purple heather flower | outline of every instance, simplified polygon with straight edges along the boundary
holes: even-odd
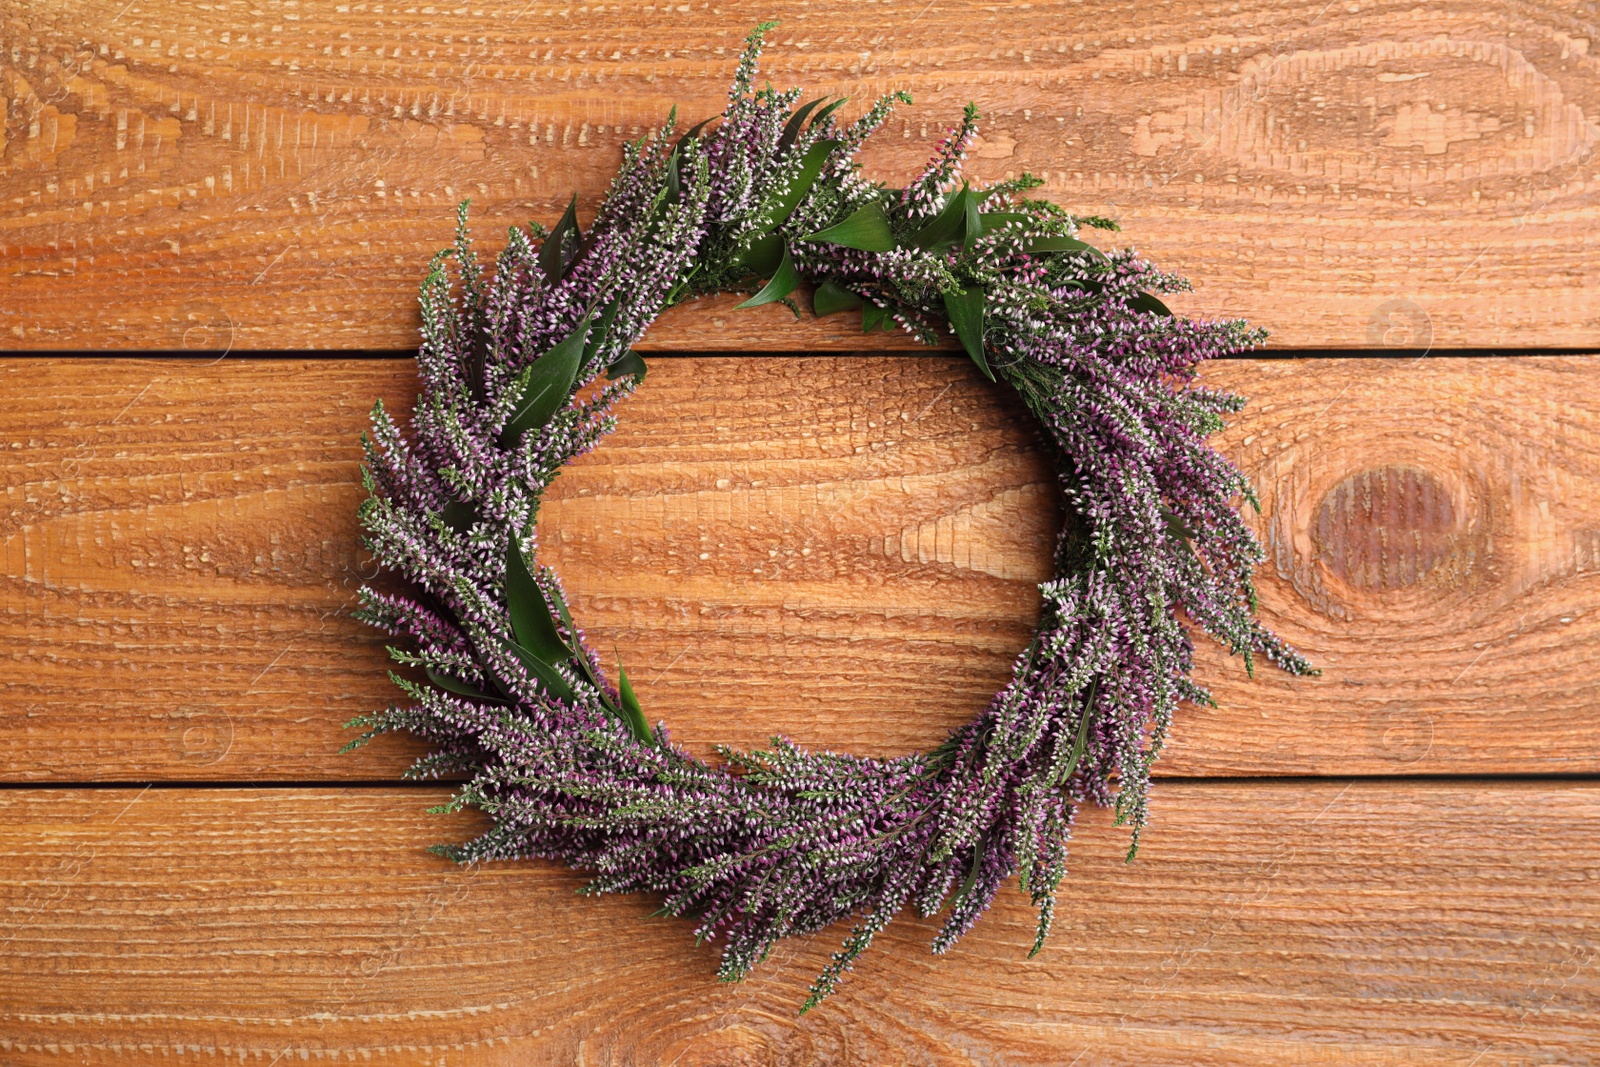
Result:
[[[925,916],[949,909],[933,949],[943,952],[974,924],[1013,873],[1041,912],[1035,952],[1047,936],[1077,804],[1115,804],[1136,832],[1146,819],[1150,769],[1180,701],[1209,699],[1189,678],[1193,648],[1178,611],[1232,649],[1304,674],[1310,666],[1254,620],[1251,572],[1263,553],[1234,505],[1250,491],[1241,474],[1204,442],[1240,401],[1194,384],[1200,361],[1257,343],[1262,335],[1237,322],[1197,322],[1169,316],[1153,295],[1185,287],[1128,252],[1101,256],[1075,240],[1081,219],[1019,195],[1037,182],[1025,176],[975,193],[970,212],[956,213],[960,164],[977,128],[972,108],[903,193],[863,181],[853,156],[902,96],[887,96],[843,129],[830,114],[791,131],[795,93],[752,88],[763,27],[751,35],[720,123],[680,142],[672,125],[630,147],[594,222],[570,256],[540,229],[514,232],[490,275],[475,261],[462,212],[458,244],[435,260],[422,287],[421,393],[407,435],[379,406],[366,447],[364,537],[382,565],[415,587],[407,596],[366,590],[362,618],[411,642],[395,659],[428,670],[431,686],[396,678],[410,701],[356,720],[364,735],[410,730],[435,747],[413,774],[467,776],[452,805],[480,807],[495,823],[480,839],[442,851],[460,860],[547,857],[591,873],[590,891],[655,893],[668,914],[695,916],[697,937],[722,942],[721,979],[741,979],[782,938],[853,920],[853,932],[813,987],[806,1008],[824,998],[876,934],[907,904]],[[947,299],[979,289],[985,296],[980,347],[990,369],[1022,396],[1059,458],[1059,483],[1070,512],[1035,636],[992,703],[933,751],[884,760],[803,750],[779,738],[764,752],[724,751],[715,765],[675,747],[666,726],[630,726],[621,695],[570,620],[552,618],[557,652],[540,666],[518,651],[507,552],[523,553],[546,608],[564,603],[557,577],[537,563],[536,515],[543,488],[614,426],[612,408],[637,382],[627,373],[580,401],[578,391],[616,364],[664,307],[693,293],[761,288],[756,252],[777,240],[803,279],[856,295],[873,312],[931,342],[947,329]],[[512,432],[533,383],[583,322],[591,325],[562,404],[541,427]],[[809,238],[861,211],[880,213],[894,240],[886,252]],[[929,235],[945,217],[960,239]],[[816,171],[804,171],[812,150],[827,153]]]

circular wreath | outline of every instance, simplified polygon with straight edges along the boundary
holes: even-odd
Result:
[[[468,779],[444,810],[479,807],[494,823],[479,839],[439,850],[458,861],[546,856],[594,874],[588,891],[658,893],[664,914],[697,916],[696,938],[723,941],[719,978],[739,980],[781,939],[854,918],[853,930],[812,987],[802,1011],[818,1003],[899,910],[948,914],[932,948],[942,953],[969,929],[1013,871],[1040,912],[1035,953],[1046,938],[1077,804],[1112,804],[1136,841],[1146,819],[1149,774],[1179,701],[1209,702],[1191,678],[1192,643],[1178,612],[1247,660],[1257,652],[1296,674],[1311,668],[1255,620],[1251,572],[1263,553],[1234,504],[1253,497],[1243,476],[1204,441],[1242,401],[1194,382],[1200,360],[1258,344],[1264,334],[1241,323],[1175,318],[1155,295],[1188,288],[1127,251],[1103,254],[1076,236],[1079,226],[1116,227],[1022,195],[1041,183],[1028,174],[977,190],[958,178],[978,117],[971,105],[920,176],[902,190],[865,181],[854,155],[905,94],[886,95],[848,126],[835,117],[841,102],[798,104],[799,91],[751,90],[765,24],[749,35],[720,124],[701,123],[673,142],[673,123],[631,145],[589,232],[580,232],[573,203],[555,228],[513,229],[489,279],[472,253],[462,205],[455,246],[436,256],[421,289],[420,393],[407,437],[379,404],[366,445],[364,539],[378,561],[418,587],[412,596],[363,589],[362,618],[412,643],[392,657],[425,673],[429,684],[392,675],[410,701],[355,720],[362,737],[406,729],[434,747],[410,773]],[[749,291],[742,308],[790,298],[807,281],[817,316],[860,308],[865,331],[898,327],[931,344],[949,329],[983,373],[1016,389],[1051,445],[1071,519],[1060,535],[1037,629],[1007,684],[978,716],[932,750],[887,760],[804,750],[779,737],[764,751],[721,750],[718,765],[676,748],[664,723],[650,726],[619,661],[613,680],[569,614],[560,580],[537,560],[540,496],[562,468],[616,425],[611,409],[646,377],[633,345],[662,310],[695,295]]]

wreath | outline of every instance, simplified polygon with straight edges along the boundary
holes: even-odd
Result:
[[[363,538],[378,562],[416,587],[408,596],[364,588],[361,618],[409,642],[390,654],[427,677],[390,675],[409,700],[351,722],[365,731],[349,748],[389,731],[408,730],[432,745],[409,773],[466,779],[444,810],[481,808],[493,827],[472,842],[438,849],[459,862],[543,856],[593,874],[586,891],[655,893],[664,915],[696,917],[696,939],[721,941],[720,979],[739,980],[781,939],[853,919],[852,931],[812,986],[802,1012],[819,1003],[898,911],[947,916],[931,947],[942,953],[970,928],[1013,872],[1039,912],[1035,954],[1047,936],[1076,807],[1085,801],[1111,806],[1131,830],[1130,861],[1147,816],[1150,771],[1180,701],[1210,702],[1190,677],[1193,643],[1180,614],[1250,662],[1255,653],[1298,675],[1310,665],[1255,621],[1251,571],[1264,555],[1235,505],[1254,498],[1242,474],[1204,442],[1243,401],[1194,382],[1201,360],[1259,344],[1265,333],[1239,323],[1174,317],[1156,295],[1189,288],[1126,250],[1104,254],[1078,237],[1079,227],[1117,228],[1023,195],[1041,183],[1028,174],[979,189],[958,178],[978,117],[971,105],[917,180],[899,190],[862,179],[854,156],[905,93],[886,95],[849,125],[836,116],[843,101],[799,103],[799,91],[752,90],[765,23],[749,35],[723,115],[675,138],[674,120],[630,146],[590,229],[580,231],[574,201],[554,229],[514,227],[488,278],[472,250],[463,203],[454,246],[435,257],[421,289],[420,395],[406,435],[379,403],[365,444]],[[559,470],[614,428],[613,406],[646,379],[646,364],[631,347],[663,309],[698,295],[742,290],[744,308],[793,299],[803,282],[818,317],[859,308],[865,331],[900,328],[929,344],[951,331],[984,376],[1016,389],[1051,447],[1070,518],[1060,534],[1037,628],[1006,685],[980,714],[932,750],[885,760],[806,750],[778,737],[763,751],[718,750],[718,763],[694,758],[647,718],[619,660],[613,676],[572,619],[559,578],[538,561],[538,504]]]

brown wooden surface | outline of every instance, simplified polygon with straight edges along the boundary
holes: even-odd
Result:
[[[1600,48],[1593,4],[1263,0],[1235,5],[814,0],[802,5],[391,4],[388,0],[0,0],[0,349],[0,397],[0,1064],[385,1062],[394,1064],[1021,1065],[1488,1067],[1600,1063],[1600,682],[1600,357],[1392,358],[1461,346],[1600,349]],[[969,99],[987,116],[969,168],[982,181],[1034,170],[1057,203],[1120,218],[1127,241],[1198,284],[1179,310],[1251,317],[1281,346],[1357,348],[1391,358],[1238,360],[1211,365],[1205,379],[1252,397],[1219,442],[1262,492],[1262,615],[1326,668],[1320,679],[1255,678],[1205,645],[1197,669],[1222,706],[1180,712],[1137,863],[1104,811],[1083,812],[1052,946],[1027,962],[1033,919],[1015,887],[949,958],[928,956],[931,923],[897,922],[835,999],[802,1021],[793,1010],[843,930],[784,946],[743,986],[712,982],[715,956],[646,899],[578,899],[580,876],[536,862],[454,869],[422,847],[473,832],[475,816],[426,817],[444,790],[392,784],[419,748],[395,737],[342,757],[343,720],[391,699],[381,641],[346,616],[371,567],[356,545],[356,439],[374,397],[405,407],[414,375],[404,359],[241,359],[248,350],[411,349],[419,272],[468,195],[485,244],[529,216],[550,221],[573,189],[587,220],[621,151],[676,104],[689,122],[717,112],[744,31],[776,12],[766,74],[814,93],[915,93],[864,156],[873,177],[910,174]],[[615,435],[558,480],[542,534],[592,640],[623,646],[646,708],[699,751],[785,732],[803,742],[886,755],[933,743],[994,691],[1031,624],[1059,506],[1026,416],[959,357],[872,355],[844,318],[796,323],[782,308],[733,313],[734,297],[670,312],[643,347],[722,359],[658,358]],[[43,350],[230,352],[225,359],[50,358]],[[833,349],[845,360],[756,356]]]
[[[413,295],[425,258],[448,237],[454,205],[469,195],[488,238],[534,215],[549,221],[574,189],[588,217],[626,141],[660,121],[674,103],[690,122],[718,112],[743,33],[778,10],[767,70],[775,83],[865,100],[894,88],[915,94],[867,155],[870,172],[886,179],[910,173],[970,98],[988,117],[970,168],[982,180],[1033,170],[1057,202],[1122,219],[1128,240],[1201,286],[1182,307],[1258,319],[1286,346],[1594,345],[1600,320],[1597,127],[1596,14],[1584,4],[1507,5],[1470,2],[1263,0],[1247,4],[856,2],[580,6],[511,0],[476,6],[175,0],[0,2],[0,95],[6,114],[0,153],[0,344],[15,348],[405,348],[414,344]],[[785,311],[731,317],[728,302],[667,317],[651,337],[666,348],[855,347],[845,326],[785,327]]]
[[[1159,783],[1155,824],[1136,863],[1124,865],[1125,835],[1100,811],[1084,817],[1052,942],[1036,960],[1023,959],[1035,922],[1024,896],[1009,887],[980,926],[943,959],[927,953],[935,922],[896,921],[833,999],[803,1020],[794,1015],[807,983],[835,946],[834,932],[782,947],[747,983],[714,982],[715,949],[693,949],[688,923],[650,918],[651,900],[577,897],[578,876],[535,863],[458,868],[421,852],[423,844],[472,832],[473,820],[423,815],[442,790],[29,790],[0,793],[0,905],[6,916],[0,972],[0,1059],[8,1064],[389,1062],[450,1064],[994,1064],[1205,1067],[1576,1065],[1600,1062],[1600,788],[1539,783]]]
[[[541,519],[545,558],[564,576],[578,619],[599,647],[623,646],[646,708],[701,752],[719,741],[752,747],[777,730],[804,742],[888,755],[930,745],[972,714],[1002,682],[1032,623],[1060,511],[1048,469],[1020,407],[958,357],[654,359],[647,385],[622,408],[620,430],[558,480]],[[396,775],[418,750],[397,738],[339,758],[345,719],[393,700],[381,638],[346,616],[367,570],[357,540],[357,438],[375,396],[404,410],[414,370],[404,361],[12,360],[1,361],[0,641],[7,674],[0,721],[8,780],[372,778]],[[1507,360],[1268,360],[1213,363],[1206,379],[1254,398],[1220,442],[1259,486],[1271,559],[1262,572],[1263,616],[1326,669],[1318,680],[1257,675],[1207,646],[1199,676],[1217,692],[1220,709],[1185,709],[1161,769],[1164,774],[1591,772],[1600,768],[1592,662],[1600,652],[1600,503],[1600,363],[1580,356]]]

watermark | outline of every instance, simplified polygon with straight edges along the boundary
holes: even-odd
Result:
[[[400,919],[389,928],[381,944],[362,954],[307,1017],[322,1027],[341,1019],[366,983],[373,981],[400,962],[407,947],[426,932],[450,907],[465,900],[481,867],[475,861],[460,868],[462,873],[420,899],[411,902]],[[283,1045],[265,1067],[273,1067],[282,1061],[303,1059],[308,1051],[303,1039],[295,1044]]]
[[[1377,714],[1369,720],[1375,748],[1385,758],[1401,766],[1412,766],[1427,758],[1434,744],[1434,720],[1430,715],[1412,708],[1397,708]]]
[[[34,918],[65,899],[73,886],[89,868],[99,852],[97,846],[84,841],[74,845],[70,851],[59,859],[47,874],[30,887],[15,907],[9,909],[8,928],[4,937],[0,939],[0,946],[8,945],[30,926]],[[152,787],[147,785],[119,809],[106,825],[107,829],[117,823]],[[91,817],[82,822],[93,826],[95,819]]]
[[[1433,344],[1433,330],[1430,316],[1420,305],[1408,299],[1389,299],[1378,305],[1369,318],[1366,327],[1366,338],[1369,346],[1377,348],[1423,349],[1425,355]]]
[[[178,312],[178,325],[181,330],[181,345],[185,351],[221,351],[218,360],[225,358],[231,351],[234,344],[236,330],[233,318],[223,306],[207,301],[186,303]]]
[[[191,766],[200,767],[213,765],[223,759],[231,749],[234,737],[234,725],[232,717],[222,709],[209,705],[184,705],[165,713],[168,745],[173,757]]]
[[[1128,1027],[1153,1003],[1171,988],[1188,966],[1207,952],[1222,925],[1241,915],[1247,907],[1264,902],[1271,894],[1273,885],[1285,868],[1293,863],[1300,853],[1300,847],[1287,840],[1278,840],[1267,856],[1252,865],[1245,873],[1238,888],[1228,893],[1214,903],[1200,922],[1193,936],[1183,943],[1174,946],[1149,970],[1141,987],[1145,996],[1117,1019],[1116,1026]],[[1355,784],[1348,783],[1305,824],[1306,829],[1313,826],[1338,805]],[[1066,1066],[1073,1067],[1094,1050],[1096,1045],[1088,1044]]]

